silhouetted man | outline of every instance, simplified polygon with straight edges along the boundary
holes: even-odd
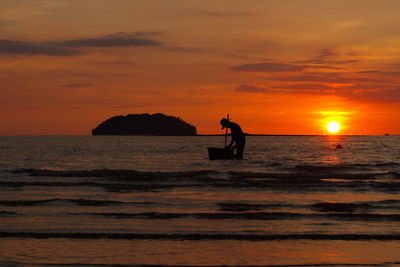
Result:
[[[225,118],[221,119],[220,124],[222,125],[222,129],[226,128],[225,127],[230,129],[231,131],[231,135],[232,139],[230,143],[227,147],[228,148],[236,148],[236,152],[235,157],[237,159],[243,159],[243,154],[246,141],[245,136],[240,126],[236,123],[232,122]],[[236,145],[232,146],[234,142],[235,144]]]

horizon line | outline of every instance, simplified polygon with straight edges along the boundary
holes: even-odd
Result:
[[[1,135],[0,133],[0,137],[15,137],[44,136],[139,136],[170,137],[185,137],[185,136],[189,137],[194,136],[225,136],[225,134],[206,134],[186,135],[128,135],[130,134],[124,135],[103,135],[81,134],[35,134],[27,135],[23,134],[7,135]],[[324,134],[270,134],[253,134],[245,133],[246,136],[396,136],[400,135],[400,134]],[[230,136],[230,134],[227,135]]]

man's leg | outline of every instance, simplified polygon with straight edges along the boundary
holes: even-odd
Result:
[[[238,142],[236,145],[236,153],[235,158],[238,159],[243,159],[243,155],[244,151],[245,142]]]

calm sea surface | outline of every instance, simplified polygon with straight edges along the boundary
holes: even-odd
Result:
[[[0,266],[111,266],[115,265],[216,266],[385,266],[400,265],[400,142],[400,136],[248,136],[244,160],[208,161],[207,147],[222,147],[225,137],[212,136],[180,137],[118,136],[42,136],[38,137],[0,137]],[[343,148],[335,149],[339,143]]]

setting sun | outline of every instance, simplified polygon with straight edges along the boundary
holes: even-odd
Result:
[[[340,130],[340,126],[337,122],[333,121],[331,122],[329,122],[327,126],[327,130],[331,133],[336,133]]]

